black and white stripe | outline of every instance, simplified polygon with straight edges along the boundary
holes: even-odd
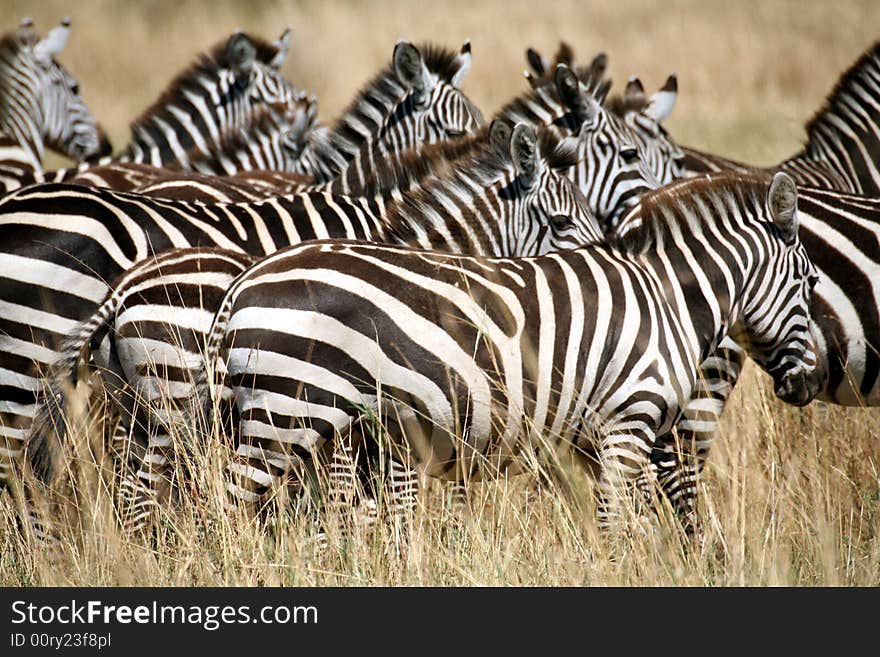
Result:
[[[805,403],[815,391],[815,360],[809,328],[809,294],[816,275],[797,237],[796,191],[792,180],[781,174],[773,180],[730,175],[684,182],[649,195],[623,221],[615,246],[591,246],[529,259],[484,259],[336,240],[292,247],[264,259],[235,280],[215,318],[208,340],[208,380],[225,373],[222,387],[206,386],[202,396],[232,400],[238,421],[236,461],[229,467],[231,498],[257,507],[286,473],[311,459],[327,442],[346,435],[368,414],[382,418],[391,448],[433,476],[457,480],[517,467],[520,454],[567,443],[596,454],[602,469],[600,519],[605,525],[620,521],[625,491],[649,473],[655,438],[672,429],[695,384],[700,364],[728,333],[749,346],[750,354],[775,378],[777,394],[790,402]]]

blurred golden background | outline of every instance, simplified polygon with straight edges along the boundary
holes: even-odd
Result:
[[[649,0],[559,0],[541,3],[518,0],[452,1],[388,0],[380,1],[150,0],[131,2],[119,0],[3,0],[4,29],[14,29],[22,16],[31,15],[42,34],[67,14],[73,19],[72,37],[60,59],[78,78],[89,107],[109,131],[117,151],[128,142],[128,124],[159,95],[173,76],[203,51],[238,27],[273,40],[289,25],[295,38],[283,70],[290,80],[319,97],[319,116],[326,123],[333,120],[358,90],[380,67],[388,64],[394,44],[401,37],[417,42],[430,40],[456,48],[468,37],[473,45],[473,68],[463,87],[488,117],[504,102],[527,88],[522,76],[527,45],[552,56],[560,39],[566,39],[584,61],[600,50],[608,53],[616,91],[622,90],[629,75],[639,75],[648,90],[659,88],[670,71],[678,73],[680,98],[668,126],[679,142],[762,165],[776,163],[800,147],[804,122],[818,109],[840,73],[880,35],[877,3],[871,0],[744,0],[672,0],[660,3]]]

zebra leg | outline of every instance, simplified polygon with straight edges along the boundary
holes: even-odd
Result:
[[[623,419],[616,422],[615,428],[602,438],[600,456],[600,473],[598,485],[598,511],[597,516],[599,529],[615,537],[621,537],[634,519],[640,523],[645,519],[643,499],[640,490],[647,486],[650,478],[650,446],[654,441],[654,435],[646,436],[646,429],[641,425],[637,431],[627,429],[627,424],[632,424]]]
[[[725,341],[723,347],[701,364],[700,374],[691,400],[685,408],[674,432],[658,437],[651,458],[663,494],[680,520],[687,535],[699,538],[697,481],[706,460],[717,430],[718,420],[742,370],[747,354],[731,341]]]
[[[118,492],[118,503],[124,531],[128,534],[144,534],[157,520],[161,500],[166,499],[170,490],[174,467],[172,441],[166,431],[147,431],[147,445],[128,458],[129,466],[126,470]]]

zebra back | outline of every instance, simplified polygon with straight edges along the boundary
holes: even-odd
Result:
[[[822,107],[806,125],[808,140],[802,152],[782,163],[780,167],[804,184],[873,196],[880,195],[880,41],[876,41],[849,69],[842,74]]]

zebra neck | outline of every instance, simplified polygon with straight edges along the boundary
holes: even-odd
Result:
[[[466,168],[461,168],[448,180],[434,181],[397,198],[385,199],[384,227],[390,241],[454,253],[488,256],[516,256],[501,227],[515,224],[517,200],[501,201],[499,190],[505,179],[491,181],[481,179]],[[503,218],[497,215],[502,212],[508,216]]]
[[[360,92],[349,108],[336,122],[329,132],[320,135],[311,146],[307,173],[314,176],[317,183],[324,183],[340,176],[356,161],[360,163],[362,172],[357,178],[361,180],[367,175],[363,172],[379,153],[387,152],[387,146],[380,140],[387,131],[389,121],[393,116],[398,124],[406,123],[406,117],[412,110],[407,101],[410,93],[397,80],[393,73],[388,71],[369,84],[364,90]],[[400,147],[405,148],[416,144],[402,143]]]
[[[560,119],[566,118],[562,126],[573,132],[579,130],[579,125],[568,109],[564,107],[556,94],[555,85],[549,84],[540,87],[512,100],[497,113],[495,118],[502,118],[513,124],[520,122],[525,122],[531,125],[544,125],[559,124]]]
[[[42,151],[14,136],[11,136],[0,130],[0,184],[4,185],[6,191],[34,182],[39,182],[42,176]]]
[[[17,56],[13,67],[6,61],[8,56],[5,52],[0,59],[0,87],[3,91],[0,95],[0,147],[3,151],[2,161],[16,162],[29,173],[41,172],[44,153],[44,145],[43,132],[37,119],[43,114],[31,89],[22,89],[22,78],[30,85],[39,85],[39,73],[33,70]],[[11,74],[10,68],[15,68],[15,75]]]
[[[225,78],[223,71],[208,71],[213,79],[209,81],[183,81],[175,88],[164,93],[161,100],[131,124],[131,140],[118,159],[123,162],[146,164],[159,167],[177,164],[185,169],[189,168],[189,158],[194,152],[204,157],[210,156],[210,148],[236,129],[244,127],[250,119],[253,109],[248,98],[235,86],[234,82]],[[225,99],[223,107],[217,107],[213,94]]]
[[[673,309],[680,322],[683,338],[688,343],[690,352],[702,360],[710,355],[738,320],[746,284],[757,265],[753,262],[745,263],[735,254],[728,251],[701,231],[681,233],[676,239],[668,235],[659,239],[656,246],[642,253],[640,259],[649,271],[659,293]]]

